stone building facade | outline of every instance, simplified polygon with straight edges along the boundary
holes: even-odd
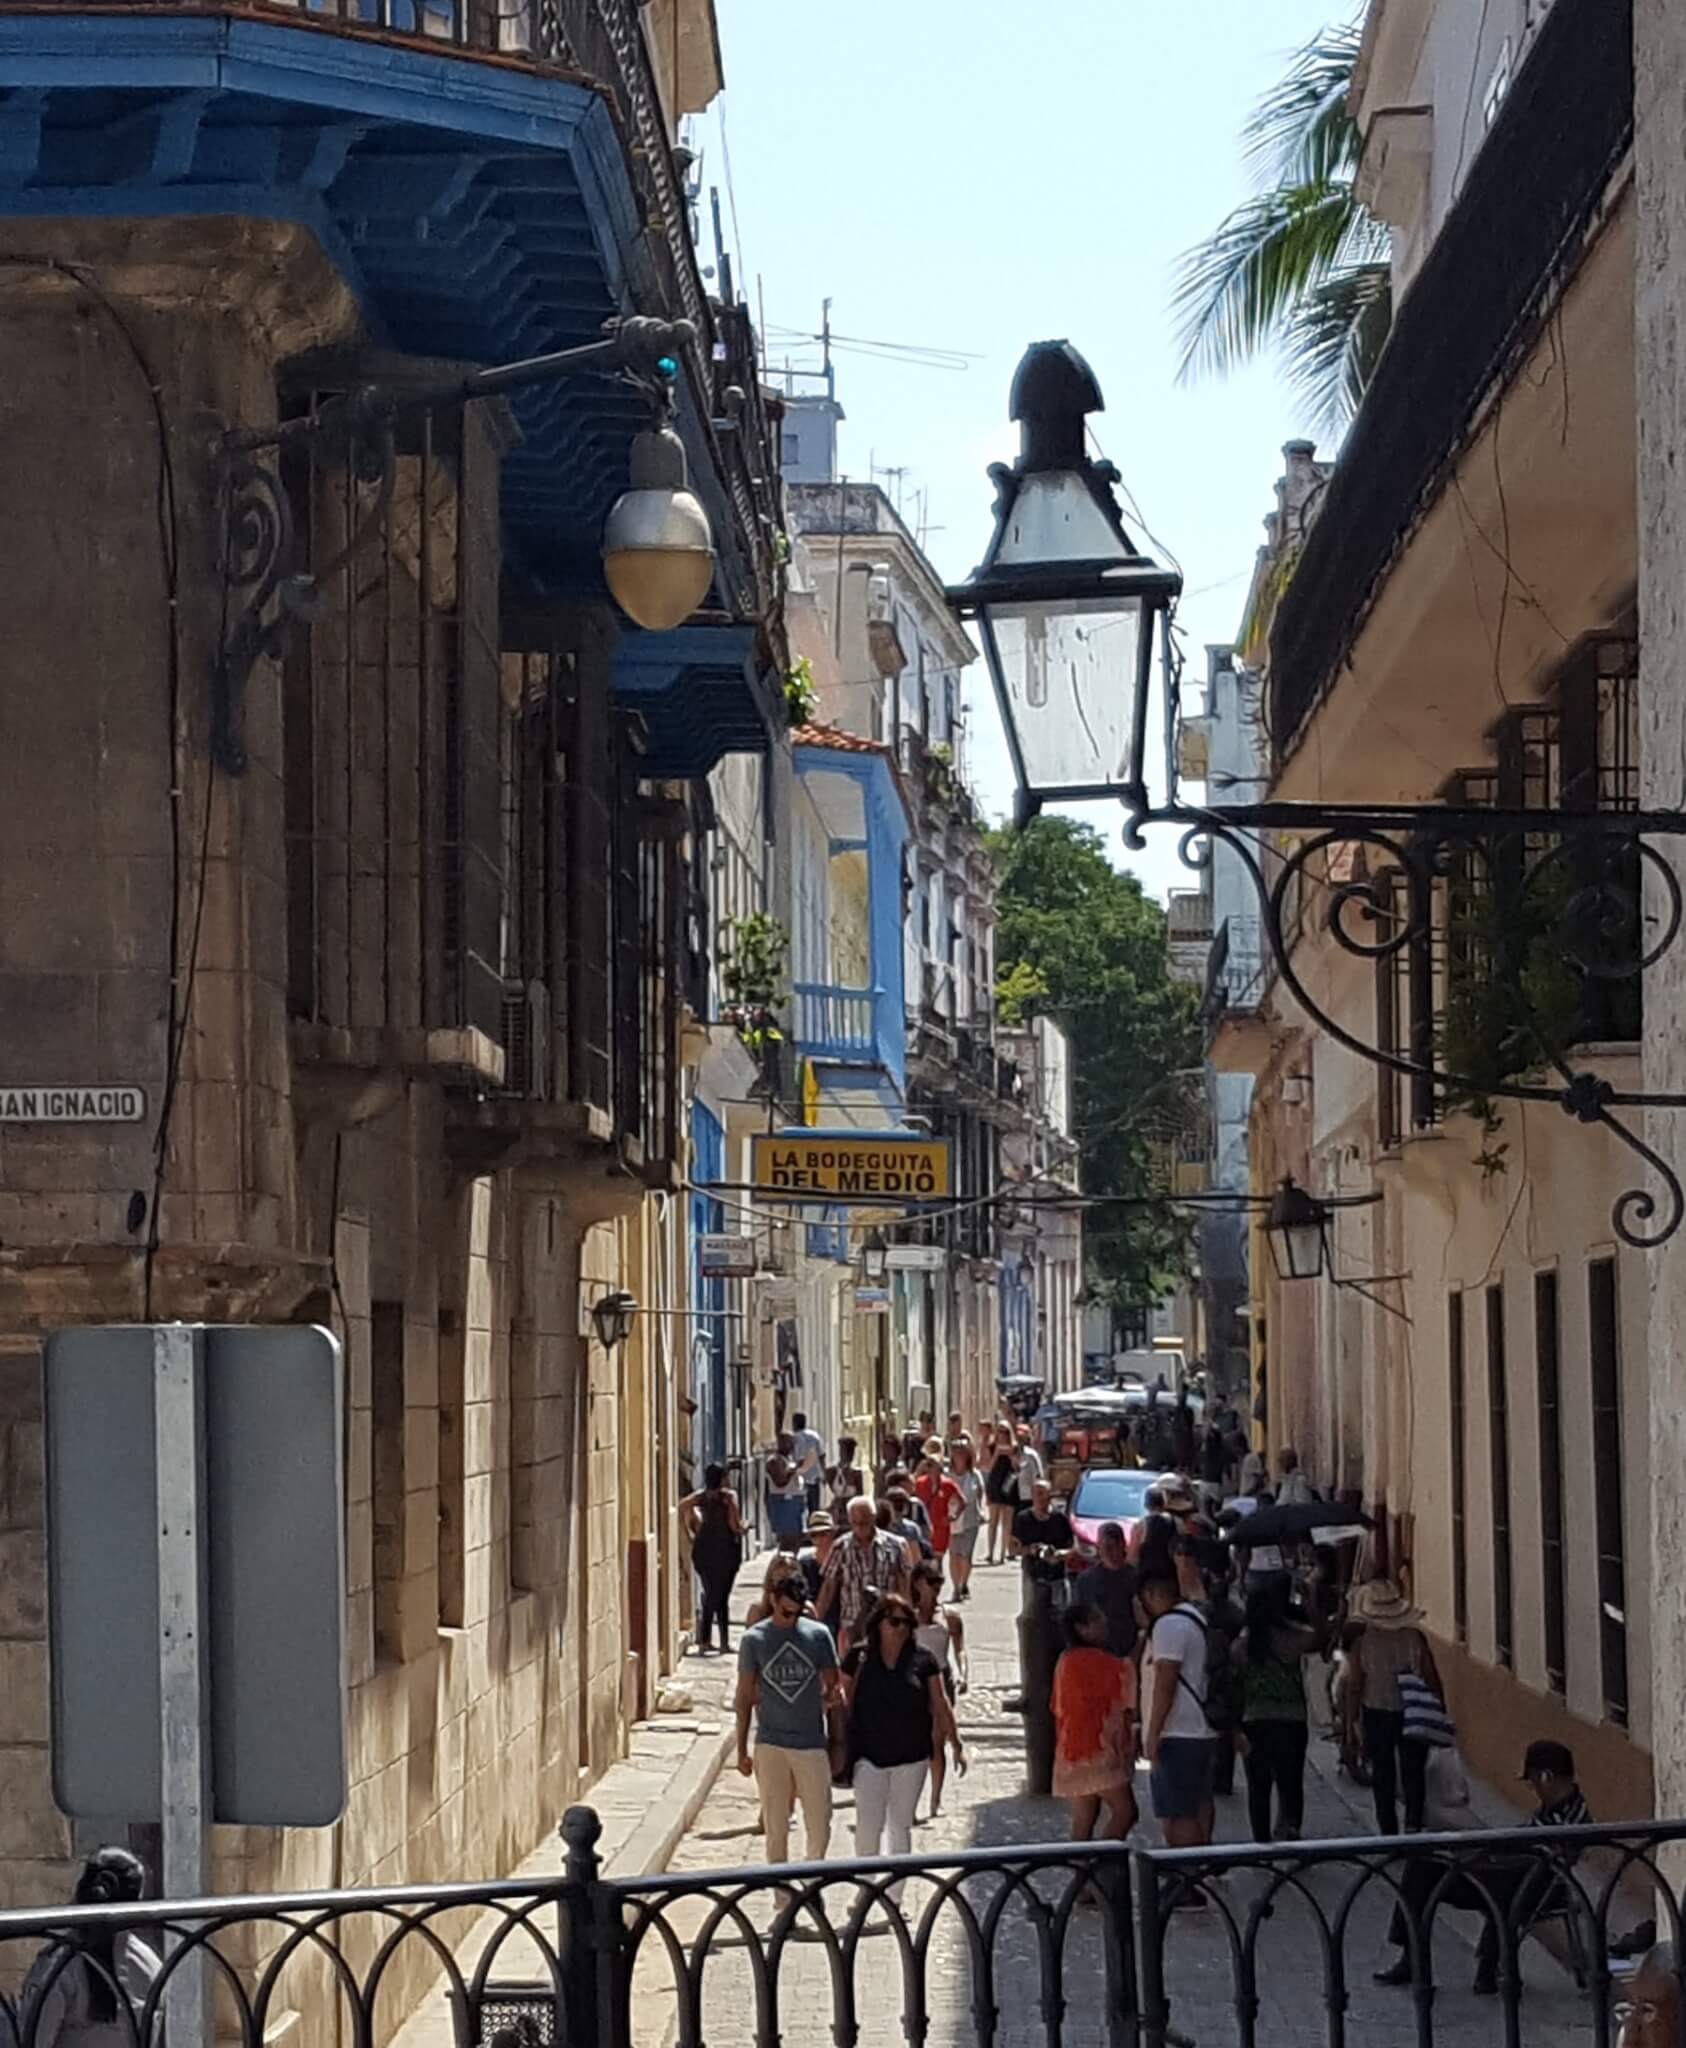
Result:
[[[0,667],[0,1038],[7,1084],[132,1086],[145,1098],[136,1122],[0,1123],[0,1899],[11,1905],[64,1895],[76,1828],[52,1803],[41,1495],[40,1339],[68,1323],[179,1319],[325,1322],[344,1342],[349,1802],[331,1829],[215,1831],[213,1882],[226,1891],[484,1876],[512,1867],[614,1756],[677,1649],[687,1573],[678,1527],[685,1330],[685,865],[704,779],[727,752],[768,747],[777,717],[776,466],[743,311],[704,298],[669,149],[714,40],[707,6],[662,8],[679,74],[659,80],[631,5],[593,0],[492,48],[477,12],[448,43],[276,14],[138,13],[122,39],[69,15],[7,18],[2,97],[36,66],[61,82],[31,99],[38,153],[0,194],[0,318],[10,482],[0,513],[19,594]],[[678,415],[717,543],[716,585],[698,622],[643,634],[607,600],[596,539],[654,401],[599,377],[473,406],[422,402],[289,439],[275,431],[375,379],[398,393],[474,361],[507,361],[592,340],[608,315],[681,308],[697,325],[679,366]],[[645,1310],[615,1350],[591,1335],[590,1304],[619,1288]],[[88,133],[84,93],[131,105],[127,146]]]

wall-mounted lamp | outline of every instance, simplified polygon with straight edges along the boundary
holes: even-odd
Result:
[[[636,1298],[628,1291],[616,1289],[605,1294],[592,1304],[589,1312],[597,1339],[607,1352],[611,1352],[630,1337],[638,1308]]]

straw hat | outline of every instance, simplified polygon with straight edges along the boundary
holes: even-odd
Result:
[[[805,1524],[805,1532],[810,1535],[835,1531],[836,1525],[831,1515],[823,1510],[816,1510],[807,1516]]]
[[[1390,1579],[1376,1578],[1358,1587],[1353,1595],[1349,1611],[1351,1620],[1380,1629],[1397,1629],[1416,1626],[1421,1618],[1420,1611],[1409,1603]]]
[[[1164,1482],[1159,1489],[1162,1503],[1166,1511],[1175,1514],[1194,1514],[1198,1505],[1190,1489],[1179,1480]]]

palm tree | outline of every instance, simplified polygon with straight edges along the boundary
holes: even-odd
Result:
[[[1356,198],[1355,178],[1361,138],[1347,105],[1361,34],[1355,25],[1326,28],[1297,54],[1286,76],[1261,101],[1245,131],[1247,161],[1262,185],[1257,195],[1230,213],[1213,235],[1180,259],[1174,296],[1181,348],[1179,378],[1227,373],[1272,344],[1280,348],[1293,386],[1313,405],[1319,426],[1338,432],[1355,412],[1385,343],[1392,315],[1388,232]]]

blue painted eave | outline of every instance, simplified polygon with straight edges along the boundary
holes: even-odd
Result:
[[[757,667],[755,627],[730,625],[689,625],[666,632],[630,632],[620,641],[614,657],[612,687],[618,703],[641,714],[648,733],[643,770],[651,779],[689,779],[705,775],[729,752],[763,752],[783,704]]]
[[[492,364],[595,340],[608,317],[651,307],[642,279],[642,212],[608,105],[592,87],[509,60],[382,38],[354,27],[169,11],[84,14],[53,7],[0,16],[0,215],[134,218],[205,214],[292,221],[309,229],[358,297],[372,344],[426,357]],[[580,376],[512,399],[522,438],[505,459],[505,536],[510,580],[527,594],[601,597],[601,521],[626,481],[628,443],[648,417],[641,396],[608,376]],[[695,479],[718,527],[730,502],[719,478],[706,472]],[[697,406],[685,391],[681,411],[694,428]]]

